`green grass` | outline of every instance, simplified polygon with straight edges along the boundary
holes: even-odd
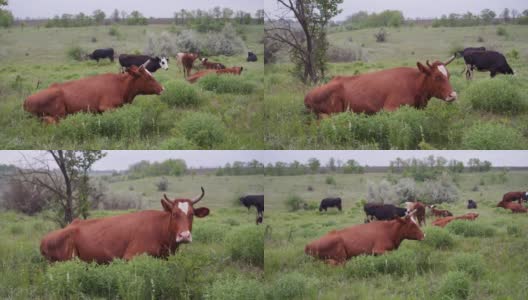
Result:
[[[427,215],[427,224],[424,229],[426,236],[424,242],[404,240],[399,249],[382,256],[362,256],[351,259],[346,265],[339,267],[327,265],[304,254],[304,245],[332,230],[364,223],[364,210],[356,205],[366,198],[368,181],[379,182],[386,174],[380,173],[368,173],[361,175],[330,174],[336,179],[336,186],[326,184],[327,174],[296,176],[265,176],[266,209],[269,215],[265,222],[271,227],[266,235],[264,256],[265,270],[264,280],[266,288],[276,295],[275,299],[350,299],[352,294],[354,299],[452,299],[465,296],[469,299],[524,299],[527,291],[526,280],[514,279],[528,276],[528,264],[522,249],[528,246],[526,239],[528,235],[528,219],[526,215],[516,215],[494,208],[504,192],[523,188],[528,177],[528,173],[523,171],[509,172],[506,183],[487,183],[481,186],[479,191],[473,191],[472,187],[480,181],[481,177],[495,174],[461,174],[456,181],[461,195],[458,202],[443,206],[457,216],[467,212],[466,199],[475,199],[479,205],[479,218],[474,221],[459,221],[465,229],[452,233],[448,228],[431,227],[432,217]],[[331,211],[321,214],[315,208],[290,212],[286,204],[293,193],[308,202],[319,201],[326,196],[340,196],[343,200],[343,212]],[[308,191],[306,186],[312,186],[314,191]],[[311,282],[304,286],[302,282]]]
[[[338,116],[318,123],[313,115],[305,113],[304,97],[313,87],[303,84],[291,74],[294,67],[289,61],[288,52],[280,52],[279,64],[265,66],[265,89],[266,101],[264,105],[267,131],[265,135],[266,147],[272,149],[466,149],[488,149],[485,143],[465,142],[472,126],[479,123],[496,122],[503,124],[510,132],[514,131],[519,140],[514,143],[505,143],[493,135],[493,145],[501,143],[501,149],[526,149],[528,145],[527,111],[528,99],[528,62],[526,56],[508,57],[508,61],[517,74],[513,79],[508,75],[501,75],[489,81],[489,73],[475,72],[474,81],[467,81],[461,72],[464,67],[463,59],[457,59],[447,67],[451,74],[450,82],[460,97],[451,105],[433,97],[425,110],[408,109],[403,112],[384,113],[373,116]],[[328,78],[338,75],[353,75],[401,66],[415,67],[417,60],[421,62],[439,60],[444,61],[452,55],[452,48],[482,45],[506,54],[514,50],[520,53],[528,53],[528,26],[505,26],[509,33],[509,37],[497,36],[495,26],[452,28],[426,28],[421,26],[394,28],[389,29],[389,40],[384,43],[376,43],[373,35],[378,28],[347,31],[342,28],[332,29],[328,35],[329,43],[341,47],[348,47],[350,38],[357,47],[361,48],[367,61],[338,63],[330,63],[326,74]],[[477,43],[478,36],[484,37],[485,43]],[[486,92],[483,86],[494,93]]]
[[[82,50],[91,52],[96,48],[113,47],[117,54],[142,52],[145,47],[148,34],[169,31],[172,25],[150,25],[146,26],[120,26],[117,36],[109,34],[109,28],[105,26],[74,28],[48,28],[26,27],[22,30],[14,29],[0,29],[2,40],[0,47],[0,125],[3,129],[0,133],[0,148],[15,149],[46,149],[55,148],[98,149],[156,149],[163,148],[198,149],[209,145],[182,142],[183,134],[180,129],[183,117],[195,112],[207,113],[215,116],[229,132],[221,142],[215,143],[215,149],[264,149],[264,123],[262,114],[263,92],[263,62],[253,63],[246,62],[246,53],[229,57],[222,56],[209,58],[229,66],[242,66],[245,71],[235,80],[229,79],[225,85],[228,89],[218,92],[213,89],[207,89],[198,84],[192,85],[185,81],[181,70],[177,67],[175,58],[171,57],[168,71],[158,70],[153,76],[166,87],[166,95],[138,96],[130,106],[100,115],[83,114],[66,118],[63,122],[68,125],[47,126],[23,111],[22,104],[25,98],[36,91],[47,87],[53,83],[77,79],[92,75],[118,71],[118,62],[100,61],[75,61],[66,54],[69,49],[75,57]],[[260,42],[264,32],[261,25],[241,26],[247,48],[262,57],[263,47]],[[151,104],[161,111],[149,108]],[[92,37],[98,42],[92,43]]]
[[[0,299],[78,299],[83,298],[134,299],[248,299],[248,295],[253,295],[252,299],[264,299],[264,291],[261,282],[264,275],[263,264],[263,240],[264,226],[255,226],[255,213],[253,208],[248,214],[246,207],[232,205],[232,199],[235,191],[259,192],[260,177],[255,176],[233,177],[186,176],[182,177],[168,177],[169,183],[167,194],[171,197],[190,197],[198,192],[200,184],[204,186],[206,195],[199,205],[210,208],[210,215],[204,218],[195,218],[193,224],[193,243],[181,246],[176,254],[165,260],[142,256],[128,262],[118,260],[106,265],[89,264],[77,261],[49,265],[40,254],[39,247],[41,237],[57,226],[42,215],[30,217],[10,212],[0,212]],[[160,199],[162,195],[153,184],[160,178],[148,178],[140,180],[112,182],[109,189],[116,193],[130,193],[127,187],[134,185],[134,193],[143,193],[146,208],[161,210]],[[125,211],[91,211],[91,218],[128,213]]]

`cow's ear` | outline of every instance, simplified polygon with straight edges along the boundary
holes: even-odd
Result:
[[[420,72],[427,74],[425,75],[430,75],[431,72],[430,72],[429,68],[428,68],[420,63],[421,62],[417,62],[417,66]]]
[[[201,207],[199,208],[195,208],[194,211],[194,215],[200,218],[207,216],[209,213],[209,209],[205,207]]]
[[[170,202],[164,199],[161,199],[161,203],[164,210],[164,211],[168,212],[172,212],[173,204]]]
[[[132,66],[127,69],[127,73],[135,77],[138,77],[140,75],[138,71],[138,68],[136,66]]]

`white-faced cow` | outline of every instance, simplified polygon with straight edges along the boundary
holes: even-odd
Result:
[[[161,68],[168,71],[168,65],[169,59],[163,56],[161,57],[153,57],[145,55],[137,55],[121,54],[119,57],[119,62],[121,66],[123,71],[132,66],[140,67],[140,66],[144,65],[147,70],[152,73],[156,71]]]

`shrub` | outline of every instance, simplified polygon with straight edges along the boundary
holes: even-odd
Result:
[[[79,61],[83,60],[85,56],[85,51],[79,46],[70,46],[72,47],[68,48],[66,53],[69,58],[74,60]]]
[[[386,42],[388,34],[386,30],[384,28],[380,28],[380,30],[376,33],[374,35],[376,42],[380,43],[382,42]]]
[[[73,261],[68,261],[50,266],[47,271],[46,278],[46,286],[49,292],[57,298],[65,299],[68,298],[80,298],[81,294],[81,281],[82,275],[85,271],[85,265],[74,259]]]
[[[496,113],[519,114],[527,110],[528,104],[521,95],[519,88],[506,78],[494,78],[492,79],[487,79],[472,83],[463,93],[465,98],[467,98],[471,105],[475,109]]]
[[[115,26],[111,26],[108,32],[108,34],[111,36],[119,36],[120,34],[120,33],[117,27]]]
[[[103,209],[108,210],[122,210],[135,209],[139,209],[144,208],[143,201],[139,195],[133,193],[127,194],[123,194],[112,193],[108,194],[105,194],[101,201]]]
[[[444,278],[443,282],[442,282],[438,291],[438,295],[443,299],[466,299],[469,295],[470,282],[464,273],[459,271],[450,271]]]
[[[97,42],[97,38],[96,37],[92,37],[91,40],[92,43],[96,43]]]
[[[206,299],[231,300],[245,300],[247,299],[264,300],[265,296],[264,288],[261,282],[254,279],[250,279],[239,276],[232,278],[224,278],[219,280],[215,280],[211,286],[207,290],[207,295]]]
[[[253,83],[246,80],[245,78],[238,75],[226,74],[219,75],[215,74],[208,74],[200,79],[199,84],[203,89],[217,93],[223,93],[246,94],[250,94],[254,91],[256,87]]]
[[[453,237],[449,233],[449,232],[442,228],[434,227],[428,227],[423,231],[425,231],[426,237],[422,243],[429,245],[437,249],[451,249],[454,245],[454,241]]]
[[[291,272],[289,273],[284,273],[277,277],[271,289],[272,299],[305,299],[316,298],[315,296],[317,292],[317,286],[319,282],[316,278],[309,277],[303,274],[296,272]]]
[[[212,148],[223,141],[225,137],[225,127],[222,121],[216,116],[209,113],[201,112],[196,112],[192,113],[187,113],[181,122],[181,128],[183,133],[186,138],[202,148]]]
[[[508,34],[507,30],[503,27],[498,27],[496,33],[497,35],[502,36],[507,36]]]
[[[157,188],[158,191],[167,191],[169,183],[167,179],[168,178],[162,177],[159,182],[158,182],[155,184]]]
[[[362,255],[354,258],[349,261],[346,266],[346,272],[348,276],[360,278],[366,278],[374,276],[377,274],[393,274],[399,276],[407,275],[412,277],[417,271],[417,266],[415,258],[416,256],[413,251],[406,249],[399,249],[380,256],[368,256]]]
[[[362,278],[367,278],[375,276],[377,274],[376,263],[376,257],[367,255],[360,255],[348,261],[345,267],[347,275],[351,277]]]
[[[364,55],[362,48],[353,45],[349,45],[345,48],[341,48],[336,46],[330,46],[327,52],[328,61],[333,62],[346,62],[361,61]]]
[[[264,261],[264,230],[263,226],[247,225],[249,226],[242,226],[234,229],[227,234],[225,238],[225,243],[227,252],[231,258],[236,261],[240,261],[254,265],[259,267],[263,267]]]
[[[246,48],[245,44],[242,38],[239,37],[235,29],[231,23],[226,23],[222,29],[219,33],[209,33],[205,39],[204,46],[207,52],[211,56],[215,56],[220,55],[231,56],[244,53]]]
[[[474,279],[478,279],[483,274],[485,270],[485,266],[483,257],[479,254],[467,253],[459,253],[454,256],[450,258],[450,263],[452,266],[452,270],[465,272],[469,275]]]
[[[513,49],[505,55],[507,56],[507,57],[512,60],[516,60],[519,59],[519,51],[517,49]]]
[[[459,192],[457,186],[453,181],[453,180],[447,173],[443,173],[438,179],[430,180],[426,180],[424,187],[420,193],[422,198],[425,198],[426,202],[430,203],[434,203],[453,202],[457,201],[459,197]]]
[[[327,176],[325,180],[325,183],[329,185],[336,185],[336,181],[334,177],[332,176]]]
[[[454,220],[447,225],[446,228],[448,231],[454,234],[461,235],[465,237],[490,237],[495,235],[495,229],[486,225],[479,224],[474,221]]]
[[[226,233],[230,229],[226,226],[212,223],[198,222],[194,222],[193,227],[193,231],[192,235],[194,240],[198,242],[209,243],[214,243],[221,242],[224,240]]]
[[[181,82],[171,81],[165,84],[165,89],[164,93],[160,97],[161,101],[162,101],[173,107],[195,107],[199,106],[204,103],[204,98],[201,97],[194,87],[188,84]]]
[[[42,211],[50,201],[52,194],[41,188],[37,188],[31,184],[17,180],[8,181],[4,186],[3,191],[3,201],[0,202],[1,207],[23,213],[29,215],[33,215]]]
[[[193,30],[184,30],[176,36],[174,42],[174,46],[182,52],[191,52],[196,53],[200,51],[204,48],[203,44],[197,32]]]
[[[492,122],[481,123],[479,122],[468,128],[464,133],[462,139],[462,149],[469,149],[494,150],[517,149],[523,149],[526,145],[525,140],[520,132],[515,128],[506,126],[500,123]]]
[[[507,231],[508,235],[511,235],[516,237],[520,237],[522,235],[522,231],[518,226],[514,225],[507,225]]]
[[[300,196],[296,195],[291,195],[287,198],[286,203],[285,203],[290,212],[291,211],[296,211],[300,209],[301,209],[302,205],[304,202],[304,201]]]
[[[160,144],[159,149],[164,150],[182,150],[195,149],[198,147],[184,137],[174,137],[172,138],[166,139],[165,141]]]

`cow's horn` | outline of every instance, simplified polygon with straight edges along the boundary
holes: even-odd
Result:
[[[406,215],[410,216],[414,215],[417,211],[417,209],[415,209],[411,211]]]
[[[170,202],[172,202],[167,196],[165,193],[163,195],[165,199],[166,200]]]
[[[146,66],[150,61],[150,59],[148,59],[145,63],[140,66],[141,67],[146,67]]]
[[[447,65],[451,63],[456,57],[454,54],[453,56],[448,59],[444,64],[445,65]]]
[[[429,60],[426,60],[426,64],[429,68],[433,68],[432,67],[429,62]]]
[[[191,200],[193,204],[193,205],[199,202],[203,197],[205,193],[204,189],[205,188],[201,187],[201,195],[197,196]]]

